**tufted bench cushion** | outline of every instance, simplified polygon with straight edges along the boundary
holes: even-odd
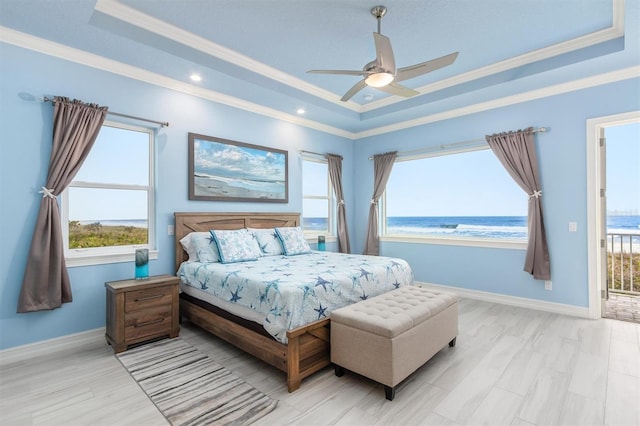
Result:
[[[457,302],[457,295],[441,292],[435,292],[419,286],[406,286],[346,307],[335,310],[331,313],[331,322],[336,322],[391,339],[427,320]]]
[[[433,290],[418,285],[402,287],[358,303],[334,310],[331,314],[331,359],[335,367],[336,375],[341,376],[345,369],[355,372],[385,385],[386,398],[390,400],[394,398],[396,386],[446,345],[454,346],[457,334],[458,316],[457,298],[455,294]]]

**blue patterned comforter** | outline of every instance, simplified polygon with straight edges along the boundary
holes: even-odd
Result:
[[[254,261],[227,264],[191,262],[183,263],[177,273],[183,283],[205,291],[221,299],[247,307],[264,315],[263,326],[275,339],[283,343],[287,342],[287,331],[323,318],[328,318],[332,310],[375,296],[399,287],[413,284],[413,271],[405,260],[386,257],[343,254],[328,252],[314,252],[295,256],[266,256]]]

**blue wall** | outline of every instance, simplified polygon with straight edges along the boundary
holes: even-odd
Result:
[[[74,302],[53,311],[16,315],[15,310],[40,197],[37,192],[45,181],[51,142],[52,105],[28,99],[28,94],[35,97],[61,95],[109,106],[114,111],[171,122],[171,127],[158,130],[156,150],[157,191],[156,195],[158,260],[150,262],[151,274],[173,273],[173,237],[166,235],[167,225],[173,223],[173,211],[302,211],[299,149],[344,155],[343,169],[345,196],[353,252],[363,251],[372,185],[372,162],[367,159],[370,155],[391,150],[404,151],[439,144],[475,139],[489,133],[533,126],[550,126],[552,132],[539,135],[537,144],[542,178],[543,202],[551,254],[553,291],[545,291],[542,284],[522,271],[525,251],[436,245],[382,242],[381,254],[406,258],[413,267],[418,280],[578,306],[587,306],[586,119],[637,110],[640,79],[629,80],[515,105],[364,139],[356,142],[214,103],[195,97],[0,43],[0,137],[2,153],[0,163],[0,349],[26,344],[105,326],[105,297],[104,282],[132,277],[131,262],[70,269]],[[282,204],[192,202],[187,199],[187,132],[193,132],[289,150],[290,203]],[[568,233],[568,221],[578,221],[578,233]]]
[[[487,134],[529,127],[549,126],[552,131],[536,135],[536,145],[540,168],[543,206],[551,263],[552,292],[544,290],[544,282],[533,280],[531,276],[523,271],[525,251],[520,250],[387,242],[381,242],[381,254],[406,258],[412,266],[417,280],[426,282],[584,307],[588,307],[587,254],[586,119],[639,110],[640,79],[633,79],[514,105],[360,140],[355,145],[355,167],[359,172],[355,188],[357,221],[353,227],[357,250],[362,252],[366,233],[366,219],[372,190],[373,166],[368,156],[393,150],[407,151],[424,147],[482,138]],[[578,222],[578,233],[568,233],[568,221]]]
[[[170,122],[170,127],[158,130],[156,149],[156,211],[158,259],[150,263],[150,274],[174,273],[173,237],[167,235],[167,226],[174,222],[173,211],[255,211],[300,212],[302,208],[300,150],[343,154],[345,200],[348,206],[353,204],[353,141],[211,102],[198,98],[4,44],[0,44],[0,91],[0,137],[2,153],[0,160],[0,236],[0,349],[16,346],[105,326],[105,281],[131,278],[133,271],[132,262],[96,266],[69,268],[74,301],[52,311],[16,315],[16,306],[41,195],[36,193],[45,182],[51,144],[52,104],[26,99],[28,94],[37,97],[60,95],[109,106],[113,111]],[[209,202],[188,201],[187,166],[187,132],[192,132],[288,150],[289,154],[289,204]],[[353,211],[347,210],[349,223],[353,222]],[[334,244],[328,244],[328,249],[335,249]]]

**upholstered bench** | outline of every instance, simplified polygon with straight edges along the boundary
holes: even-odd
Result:
[[[457,296],[454,294],[430,290],[420,286],[406,286],[331,312],[331,359],[337,376],[342,376],[345,369],[359,374],[385,385],[385,395],[388,400],[394,400],[396,386],[448,344],[453,348],[458,332],[458,311]]]

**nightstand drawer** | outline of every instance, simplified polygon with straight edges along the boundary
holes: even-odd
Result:
[[[172,307],[170,304],[150,308],[140,311],[132,312],[125,315],[125,341],[134,340],[151,336],[157,336],[170,331],[172,320]]]
[[[166,336],[170,338],[178,337],[180,328],[178,323],[179,311],[179,277],[168,275],[151,276],[145,280],[136,280],[132,279],[109,282],[105,283],[106,291],[106,339],[116,353],[124,351],[131,345],[141,343],[145,341]]]
[[[171,304],[172,300],[172,286],[161,286],[159,287],[151,288],[140,290],[130,291],[125,294],[125,312],[129,312],[155,306]]]

